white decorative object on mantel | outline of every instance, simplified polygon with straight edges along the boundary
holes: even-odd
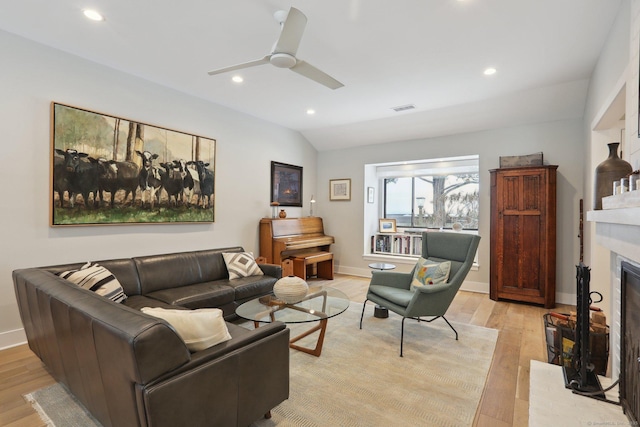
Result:
[[[293,304],[302,301],[307,294],[309,288],[307,283],[302,279],[296,276],[287,276],[278,280],[273,287],[273,292],[277,298],[288,304]]]
[[[640,207],[640,190],[636,190],[632,191],[628,191],[623,193],[605,197],[602,198],[602,209],[616,209],[634,207]]]

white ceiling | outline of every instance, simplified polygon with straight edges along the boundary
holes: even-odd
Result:
[[[0,28],[105,65],[301,132],[319,151],[362,145],[427,137],[582,116],[589,79],[622,0],[306,0],[9,0],[0,3]],[[286,69],[279,69],[268,64],[238,72],[246,79],[241,85],[230,82],[234,73],[209,76],[206,71],[260,58],[269,53],[280,32],[272,13],[292,6],[301,10],[309,19],[297,55],[342,82],[346,86],[333,91]],[[81,13],[84,8],[96,8],[107,18],[99,23],[88,21]],[[417,109],[398,113],[390,108],[413,103]],[[499,70],[489,78],[481,72],[490,65]],[[318,111],[313,117],[306,114],[308,107]]]

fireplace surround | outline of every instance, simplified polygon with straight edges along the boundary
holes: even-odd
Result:
[[[632,425],[638,425],[638,420],[640,416],[640,372],[639,368],[640,360],[640,267],[626,261],[622,261],[620,277],[621,285],[621,331],[620,384],[619,388],[621,404]]]
[[[611,305],[610,310],[611,340],[610,344],[611,354],[611,379],[619,379],[625,383],[620,385],[620,396],[625,412],[631,421],[633,416],[638,417],[638,408],[637,397],[640,393],[638,389],[638,354],[624,357],[622,352],[628,349],[637,349],[640,336],[637,327],[631,327],[632,338],[628,336],[630,328],[626,325],[631,321],[636,321],[639,314],[637,306],[630,306],[625,308],[623,303],[636,293],[640,294],[637,288],[631,288],[627,282],[623,288],[623,283],[636,278],[632,271],[640,271],[640,207],[633,206],[587,212],[587,221],[595,222],[595,242],[610,251],[610,285]],[[636,377],[625,378],[627,374],[622,369],[635,369]],[[623,322],[625,330],[626,340],[635,340],[633,345],[628,341],[623,351]],[[621,313],[625,309],[625,316]]]

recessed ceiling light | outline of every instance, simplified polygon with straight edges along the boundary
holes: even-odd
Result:
[[[486,68],[483,73],[488,76],[491,75],[495,74],[498,71],[495,68],[491,67],[487,68]]]
[[[239,75],[236,75],[232,77],[232,81],[236,83],[242,83],[244,79],[243,78],[243,77]]]
[[[313,115],[317,112],[313,109],[307,109],[306,111],[307,115]]]
[[[104,17],[98,12],[94,10],[90,9],[85,9],[84,11],[83,9],[83,14],[89,19],[95,21],[103,21]]]

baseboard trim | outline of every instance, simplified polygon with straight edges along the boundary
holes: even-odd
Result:
[[[24,329],[19,329],[13,330],[0,333],[0,350],[8,349],[9,348],[24,344],[27,342],[26,333],[25,335]]]

